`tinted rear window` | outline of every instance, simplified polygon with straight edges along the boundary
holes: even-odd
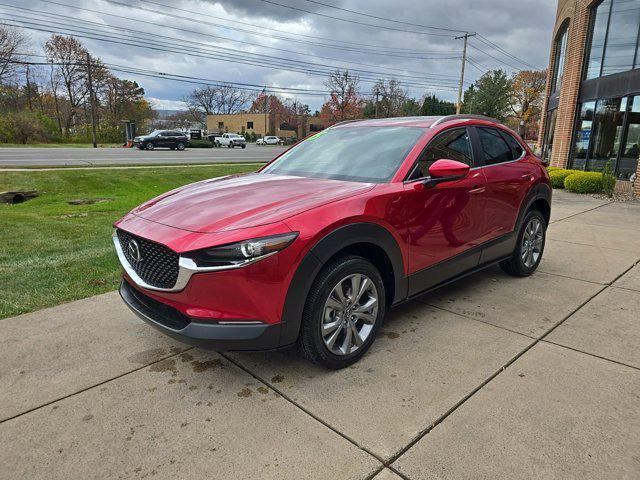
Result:
[[[382,183],[390,180],[396,172],[411,149],[425,132],[425,129],[410,127],[345,127],[325,130],[303,141],[280,157],[277,161],[266,168],[263,172],[276,174],[366,182]]]

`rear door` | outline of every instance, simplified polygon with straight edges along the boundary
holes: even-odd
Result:
[[[474,127],[477,150],[482,158],[484,174],[486,181],[487,192],[486,199],[487,239],[494,239],[508,234],[514,230],[516,221],[522,201],[535,179],[533,165],[526,161],[527,152],[515,137],[501,129],[490,127]]]

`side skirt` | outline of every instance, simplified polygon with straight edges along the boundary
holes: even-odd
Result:
[[[437,289],[492,266],[510,257],[515,249],[516,237],[515,233],[511,232],[454,257],[415,273],[408,277],[409,289],[407,300],[411,299]]]

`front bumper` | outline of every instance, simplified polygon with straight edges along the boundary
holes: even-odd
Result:
[[[215,323],[211,322],[201,322],[184,314],[172,307],[156,300],[144,294],[133,287],[124,279],[121,284],[119,292],[123,300],[132,311],[141,319],[163,333],[172,337],[184,343],[219,351],[240,350],[266,350],[279,348],[281,335],[282,324],[268,324],[260,322],[238,322],[228,321]]]

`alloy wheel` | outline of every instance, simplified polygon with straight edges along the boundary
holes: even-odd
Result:
[[[378,309],[378,292],[372,280],[367,275],[356,273],[348,276],[339,281],[334,287],[326,300],[322,311],[321,334],[325,345],[329,351],[336,355],[348,355],[354,352],[365,343],[371,334],[377,317]]]
[[[532,268],[538,261],[542,252],[543,239],[544,231],[543,233],[542,222],[537,218],[532,218],[525,227],[521,248],[521,258],[524,265],[528,268]]]

